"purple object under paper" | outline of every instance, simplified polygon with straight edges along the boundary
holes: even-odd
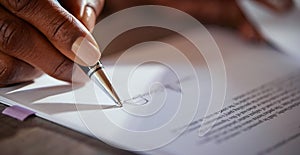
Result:
[[[14,106],[8,107],[2,111],[2,114],[4,114],[17,119],[21,121],[23,121],[29,116],[35,114],[35,112],[29,110],[15,105]]]

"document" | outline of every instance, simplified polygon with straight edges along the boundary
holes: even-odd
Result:
[[[228,84],[225,104],[222,109],[217,112],[204,116],[196,116],[194,120],[185,126],[180,126],[169,131],[174,132],[184,127],[188,127],[178,139],[163,147],[155,151],[149,152],[149,154],[161,153],[164,154],[222,154],[256,154],[260,155],[271,154],[299,154],[300,150],[298,147],[300,143],[300,128],[298,119],[300,115],[299,85],[300,79],[299,65],[295,60],[284,55],[265,46],[259,46],[244,43],[231,35],[223,32],[214,31],[213,35],[216,39],[218,44],[222,50],[226,67]],[[199,135],[201,131],[212,125],[213,126],[205,135]]]
[[[258,155],[271,154],[299,154],[300,134],[300,62],[288,56],[275,50],[264,44],[254,44],[241,40],[237,34],[227,30],[211,27],[209,30],[219,46],[224,62],[226,74],[226,91],[224,96],[220,96],[216,99],[225,99],[223,103],[210,103],[212,94],[223,89],[217,82],[222,81],[222,75],[212,78],[211,67],[216,67],[214,61],[209,62],[201,54],[197,55],[193,51],[193,46],[181,38],[174,37],[165,39],[166,43],[152,42],[143,43],[133,47],[123,53],[114,54],[104,58],[103,62],[115,88],[124,102],[124,108],[115,107],[114,104],[104,92],[91,82],[82,87],[59,81],[45,75],[30,83],[0,89],[0,101],[8,105],[17,105],[33,111],[40,117],[99,139],[111,145],[143,154],[233,154]],[[217,87],[211,86],[216,83],[221,88]]]

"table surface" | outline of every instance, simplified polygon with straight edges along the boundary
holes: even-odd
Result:
[[[28,118],[23,122],[17,120],[4,115],[0,113],[0,148],[1,154],[6,155],[14,154],[23,155],[36,155],[34,154],[43,155],[53,154],[57,155],[61,154],[65,155],[69,154],[76,155],[82,155],[109,154],[123,154],[121,155],[133,154],[133,153],[115,148],[104,143],[98,140],[61,126],[38,117],[32,116]],[[0,111],[2,112],[6,107],[6,106],[0,103]]]

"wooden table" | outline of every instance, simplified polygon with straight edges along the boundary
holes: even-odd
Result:
[[[61,154],[66,155],[68,154],[77,155],[116,154],[123,154],[121,155],[133,154],[133,153],[115,148],[104,143],[98,140],[50,122],[46,120],[34,116],[30,117],[23,122],[17,120],[4,115],[0,113],[0,154],[5,155],[48,155],[53,154],[57,155]],[[2,112],[6,106],[0,103],[0,111]]]

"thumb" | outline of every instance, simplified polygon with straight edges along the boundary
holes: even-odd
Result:
[[[92,31],[96,23],[97,18],[101,12],[103,8],[104,4],[104,0],[74,0],[71,2],[68,0],[60,0],[61,5],[66,9],[78,19],[86,26],[89,31]]]

